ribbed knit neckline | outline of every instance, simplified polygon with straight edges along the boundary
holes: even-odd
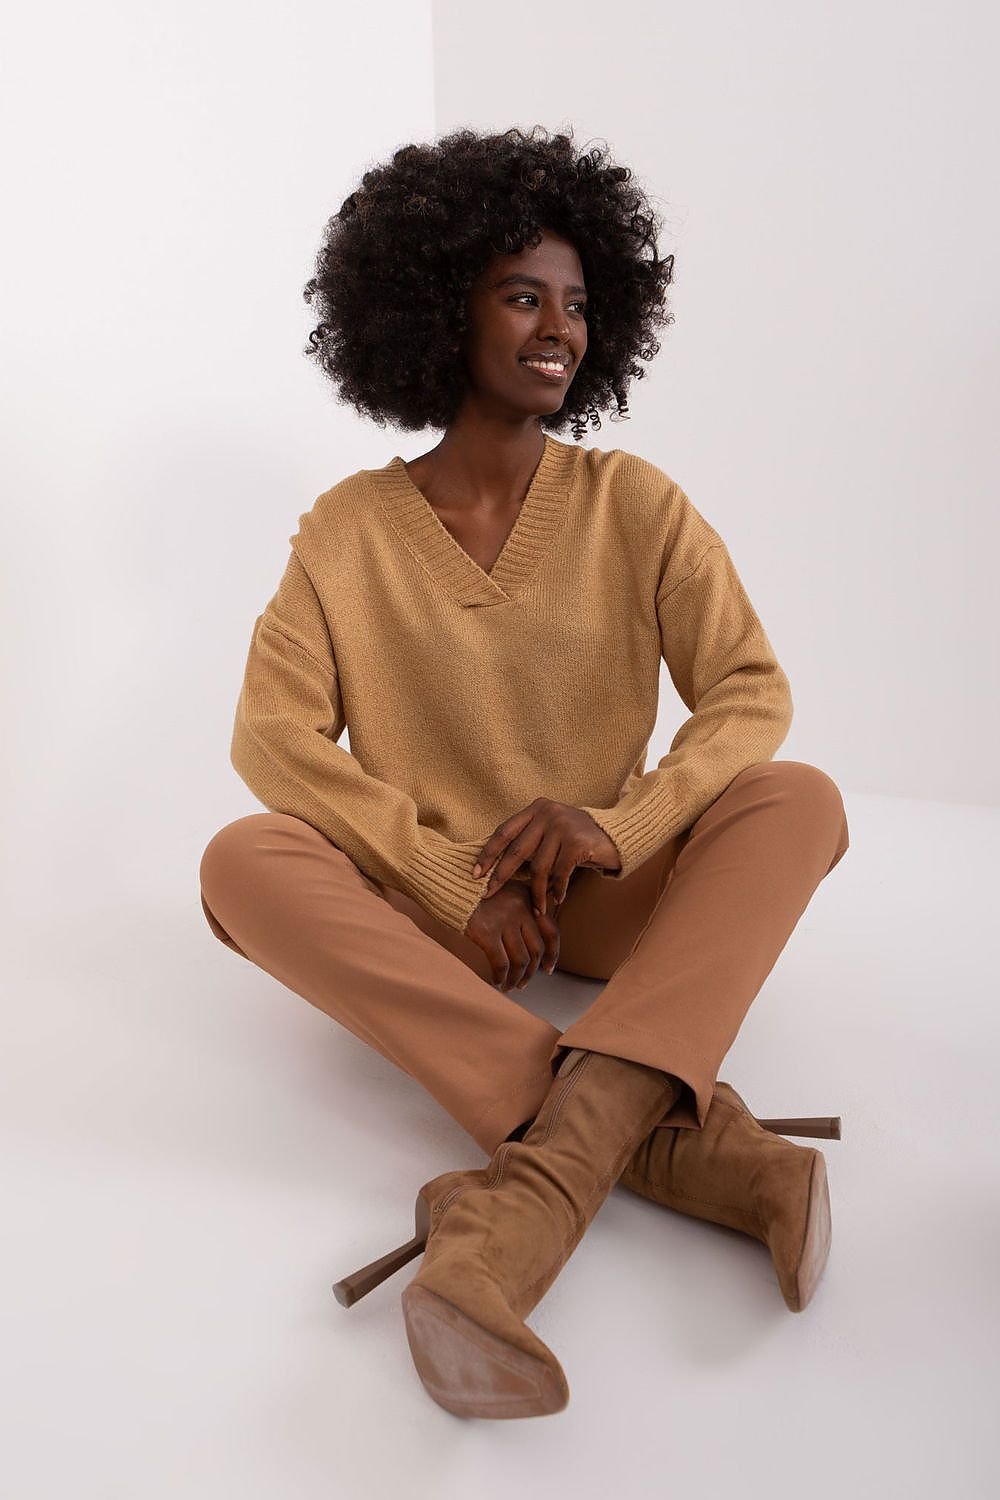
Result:
[[[401,456],[395,455],[384,467],[365,471],[376,494],[397,532],[431,575],[463,606],[503,604],[519,597],[542,557],[548,552],[565,520],[567,497],[579,450],[544,434],[544,448],[513,526],[490,572],[486,573],[453,537],[422,492],[412,482]]]

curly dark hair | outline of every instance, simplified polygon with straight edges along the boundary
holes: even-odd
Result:
[[[656,242],[661,223],[627,167],[613,164],[598,146],[578,155],[572,135],[534,126],[529,133],[515,127],[492,135],[459,128],[433,144],[408,144],[395,151],[389,163],[371,168],[326,225],[314,272],[302,294],[322,318],[305,349],[339,390],[338,399],[382,425],[391,422],[405,430],[448,427],[461,405],[468,377],[453,350],[467,327],[468,290],[496,254],[517,254],[538,244],[545,229],[573,243],[584,271],[588,293],[586,354],[561,409],[540,417],[541,427],[560,433],[571,422],[575,440],[602,426],[598,409],[616,406],[610,420],[628,419],[628,382],[646,374],[636,360],[650,361],[660,349],[653,331],[675,321],[666,300],[674,256],[659,257]]]

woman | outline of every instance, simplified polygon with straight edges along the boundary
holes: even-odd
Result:
[[[632,453],[577,446],[611,402],[623,418],[629,381],[657,351],[674,258],[656,255],[657,221],[627,172],[595,150],[578,156],[570,136],[515,130],[485,136],[461,129],[432,146],[409,145],[365,176],[331,221],[306,297],[322,309],[309,351],[358,413],[411,430],[444,429],[440,442],[420,457],[350,474],[301,515],[281,584],[255,622],[232,740],[232,763],[268,811],[236,820],[212,837],[200,864],[203,909],[214,934],[417,1078],[491,1157],[486,1167],[445,1172],[418,1191],[415,1238],[334,1288],[346,1306],[423,1250],[423,1264],[402,1295],[410,1353],[429,1395],[454,1414],[500,1418],[554,1413],[569,1401],[560,1362],[523,1322],[554,1280],[617,1180],[662,1204],[741,1229],[768,1243],[787,1305],[799,1311],[810,1299],[829,1250],[829,1203],[822,1153],[786,1142],[778,1131],[835,1136],[838,1121],[760,1121],[716,1072],[753,1000],[818,884],[849,847],[843,800],[833,780],[814,765],[772,759],[792,721],[790,688],[721,538],[664,470]],[[542,966],[609,981],[595,1003],[564,1033],[510,998]],[[660,654],[690,714],[657,767],[643,772],[656,712]],[[351,752],[335,743],[349,724]]]

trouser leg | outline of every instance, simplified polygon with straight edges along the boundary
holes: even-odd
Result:
[[[669,1071],[690,1087],[660,1123],[698,1128],[705,1122],[719,1068],[749,1008],[822,879],[833,869],[848,848],[849,832],[841,793],[827,773],[808,763],[787,760],[755,764],[740,774],[688,830],[641,867],[659,890],[640,929],[597,1000],[560,1037],[559,1045],[609,1053]],[[566,962],[575,972],[602,976],[610,914],[609,895],[618,885],[586,870],[565,904],[560,926]]]
[[[405,895],[366,877],[346,854],[306,822],[282,813],[251,814],[220,829],[206,846],[200,863],[201,903],[211,930],[230,948],[318,1007],[417,1080],[489,1155],[515,1126],[537,1111],[550,1088],[560,1031],[494,987],[487,956],[469,939],[438,921]]]
[[[756,995],[819,883],[847,851],[849,834],[841,793],[829,776],[809,763],[774,760],[743,771],[692,826],[669,841],[625,881],[609,881],[586,869],[577,870],[559,916],[561,971],[610,981],[588,1010],[563,1033],[493,987],[489,963],[479,946],[439,921],[408,897],[363,875],[343,852],[302,820],[276,813],[253,814],[221,829],[206,847],[201,866],[202,906],[211,929],[219,939],[331,1016],[420,1082],[490,1155],[514,1128],[536,1113],[550,1086],[552,1071],[569,1048],[580,1046],[650,1064],[681,1078],[688,1087],[661,1124],[698,1127],[704,1122],[719,1067]]]

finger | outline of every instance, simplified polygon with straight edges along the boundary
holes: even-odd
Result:
[[[509,969],[509,960],[501,937],[497,937],[490,957],[493,973],[493,986],[502,989],[506,988]]]
[[[548,898],[551,870],[558,857],[562,842],[559,832],[552,831],[542,842],[531,860],[532,876],[531,883],[534,908],[537,914],[545,915],[548,910]]]
[[[492,858],[489,863],[482,866],[482,874],[492,871],[483,897],[488,897],[493,895],[498,887],[503,882],[496,879],[497,873],[495,865]]]
[[[497,862],[486,891],[487,897],[508,880],[523,863],[530,862],[541,836],[540,832],[529,828],[513,839]]]
[[[515,851],[514,845],[510,845],[501,856],[494,867],[485,892],[486,897],[492,896],[499,888],[503,886],[523,862],[521,857]]]
[[[557,861],[552,873],[552,881],[554,889],[554,899],[556,907],[560,907],[566,898],[573,873],[577,867],[575,861],[571,859],[566,859],[564,855]]]
[[[494,835],[482,852],[474,867],[474,873],[478,871],[476,878],[480,878],[492,869],[508,847],[513,835],[502,837]]]
[[[530,955],[518,923],[512,923],[502,936],[510,960],[506,985],[507,989],[519,987],[530,962]]]
[[[519,990],[524,989],[537,972],[545,947],[544,939],[536,923],[533,919],[528,918],[522,929],[522,935],[529,957],[527,968],[521,979],[515,987]]]
[[[505,845],[498,842],[496,832],[483,848],[473,868],[473,878],[479,878],[491,868],[498,854]]]
[[[558,961],[560,949],[560,942],[558,926],[553,915],[549,914],[537,919],[539,931],[544,941],[543,951],[540,965],[548,974],[552,973]]]
[[[488,870],[510,840],[520,832],[533,817],[532,809],[525,808],[501,823],[484,845],[473,869],[473,874],[477,879]]]

